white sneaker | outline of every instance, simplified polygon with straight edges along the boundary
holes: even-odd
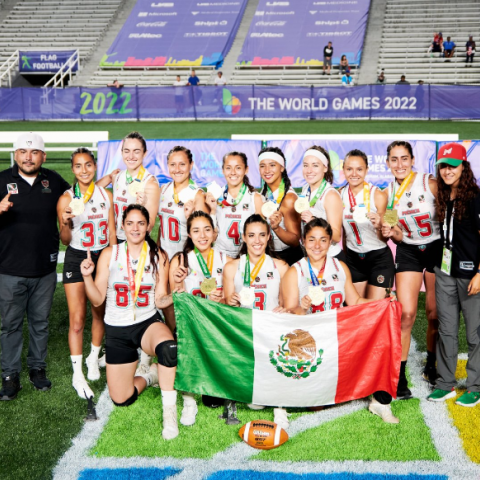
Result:
[[[198,412],[198,408],[196,403],[184,403],[181,416],[180,423],[185,426],[191,426],[195,424],[196,416]]]
[[[264,406],[253,404],[249,403],[251,404],[247,404],[247,407],[252,410],[262,410],[266,407]]]
[[[373,397],[369,405],[369,411],[375,415],[379,416],[385,423],[395,424],[399,424],[399,419],[393,415],[390,404],[386,405],[381,404]]]
[[[288,417],[286,409],[282,408],[274,408],[274,423],[275,423],[285,430],[287,430],[289,426],[289,424]]]
[[[163,425],[162,436],[165,440],[169,440],[173,439],[177,437],[179,433],[177,421],[177,408],[175,404],[170,406],[163,406]]]
[[[139,363],[136,370],[135,375],[136,376],[141,376],[146,375],[149,373],[151,365],[142,363]]]
[[[92,358],[89,356],[85,359],[85,363],[87,367],[87,376],[88,380],[95,381],[100,379],[99,362],[98,358],[94,357]]]
[[[147,387],[158,385],[158,368],[157,364],[151,364],[153,365],[149,366],[147,372],[144,372],[145,368],[138,368],[134,376],[138,376],[144,378],[147,384]],[[141,365],[141,367],[145,367],[145,365]],[[142,370],[141,372],[139,371]]]
[[[106,368],[106,358],[104,353],[98,360],[98,366],[101,368]]]
[[[93,398],[94,394],[83,375],[76,375],[74,374],[72,378],[72,385],[76,391],[79,397],[83,399]]]

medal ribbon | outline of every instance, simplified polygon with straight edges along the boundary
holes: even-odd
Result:
[[[392,198],[387,208],[389,209],[393,209],[394,205],[397,206],[399,201],[403,194],[406,190],[414,174],[412,170],[407,177],[403,180],[396,194],[395,191],[395,180],[394,182]]]
[[[135,179],[135,181],[141,182],[142,181],[145,174],[146,170],[142,165],[139,170]],[[126,174],[126,180],[127,184],[129,184],[133,182],[134,180],[131,176],[127,169]]]
[[[314,197],[310,202],[310,207],[314,207],[316,203],[321,196],[325,190],[327,186],[327,182],[325,178],[324,178],[316,193]],[[311,188],[309,185],[308,191],[309,199],[311,195]]]
[[[211,278],[211,274],[213,267],[214,255],[214,251],[212,247],[210,250],[208,256],[207,262],[206,263],[203,257],[197,248],[198,247],[194,247],[194,251],[203,274],[206,279],[210,279]]]
[[[285,194],[285,186],[284,179],[282,179],[278,189],[278,196],[276,200],[274,198],[273,193],[269,187],[267,185],[267,198],[275,203],[280,204]]]
[[[179,203],[179,199],[178,195],[175,190],[175,184],[173,183],[174,201],[177,205]],[[188,188],[193,185],[194,186],[196,185],[192,179],[189,179],[189,185],[185,188]]]
[[[363,203],[366,208],[368,213],[370,212],[370,188],[368,183],[364,181],[363,190],[363,197],[364,203]],[[348,192],[349,200],[351,209],[352,209],[356,206],[356,202],[355,197],[350,187],[349,186]]]
[[[232,204],[231,204],[227,202],[228,190],[228,184],[225,188],[223,196],[223,200],[221,203],[222,207],[230,207],[235,206],[239,204],[243,198],[245,193],[246,193],[247,187],[245,184],[243,184],[239,193],[239,194],[235,200],[234,199]]]
[[[252,272],[250,274],[250,261],[248,253],[246,256],[245,272],[244,277],[244,286],[249,287],[250,287],[251,283],[254,281],[261,269],[265,261],[266,256],[264,253],[262,256],[255,266]]]
[[[89,201],[93,194],[95,186],[95,183],[92,181],[88,188],[83,197],[83,201],[85,204]],[[78,182],[77,182],[74,187],[74,198],[82,198],[82,196]]]
[[[309,259],[308,257],[307,259],[309,267],[312,284],[312,285],[316,286],[320,285],[324,275],[326,263],[326,258],[323,266],[319,271],[318,275],[315,275]]]
[[[141,252],[140,257],[138,261],[135,277],[133,275],[133,270],[131,265],[127,242],[125,242],[125,248],[127,260],[127,265],[129,284],[130,293],[133,300],[134,317],[135,319],[135,308],[136,302],[140,288],[148,251],[147,243],[148,242],[144,241]]]

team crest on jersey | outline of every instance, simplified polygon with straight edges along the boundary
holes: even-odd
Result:
[[[244,204],[243,206],[243,210],[248,210],[249,208],[249,204]]]
[[[49,181],[47,180],[42,180],[41,182],[43,187],[46,188],[50,187],[49,186]]]
[[[123,190],[122,192],[122,196],[124,196],[126,194],[126,190]]]
[[[422,203],[426,200],[425,199],[424,195],[420,195],[418,198],[419,202]]]
[[[325,279],[322,279],[321,285],[322,284],[324,286],[326,286],[327,283]]]
[[[221,269],[223,268],[217,268],[217,273],[220,274],[221,274],[223,270]]]
[[[267,279],[273,279],[273,272],[267,272],[266,277],[267,275]]]
[[[148,265],[144,268],[144,272],[147,273],[151,272],[150,271],[150,267],[152,266]]]
[[[422,250],[422,252],[426,250],[426,245],[420,245],[419,248],[421,252]]]
[[[100,203],[101,210],[102,209],[106,209],[106,204],[104,203]]]
[[[257,283],[260,282],[260,277],[256,277],[255,280]]]
[[[363,259],[361,260],[365,259],[366,254],[364,253],[359,253],[358,255],[360,259]]]
[[[385,279],[386,278],[382,275],[379,275],[377,278],[378,283],[382,283],[380,284],[384,283]]]
[[[335,281],[339,281],[339,279],[337,274],[333,274],[332,277],[333,280]]]
[[[169,209],[172,205],[172,202],[169,202],[168,205]]]
[[[411,192],[406,192],[406,197],[409,198],[411,197]]]
[[[270,363],[276,368],[277,372],[282,374],[288,378],[300,379],[309,377],[311,373],[314,373],[322,362],[323,349],[317,350],[317,346],[314,338],[305,330],[297,329],[292,332],[280,337],[281,345],[279,345],[276,353],[273,349],[269,353]]]
[[[93,213],[96,213],[97,211],[96,207],[92,207],[92,209],[91,209]]]

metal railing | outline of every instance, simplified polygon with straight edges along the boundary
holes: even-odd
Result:
[[[19,52],[17,49],[0,67],[0,86],[3,86],[3,82],[8,78],[8,87],[11,88],[12,84],[12,71],[17,70],[19,63]]]
[[[75,49],[75,51],[52,78],[43,86],[46,87],[58,88],[59,87],[64,88],[64,79],[68,76],[70,83],[72,79],[73,69],[76,66],[78,66],[77,70],[80,69],[80,60],[79,51]]]

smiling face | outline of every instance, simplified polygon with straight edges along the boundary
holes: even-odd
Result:
[[[91,183],[95,175],[96,169],[96,165],[92,158],[89,154],[85,153],[79,153],[74,156],[72,164],[72,170],[78,182],[88,185]]]
[[[279,164],[279,163],[274,160],[267,159],[262,160],[259,165],[260,175],[267,185],[273,184],[281,178],[282,172],[286,169]]]
[[[459,166],[455,167],[445,164],[446,163],[439,164],[439,172],[442,179],[445,183],[447,185],[454,188],[458,188],[460,181],[461,176],[464,169],[463,161]]]
[[[36,175],[45,161],[46,157],[45,153],[40,150],[26,149],[17,149],[14,154],[14,158],[19,170],[26,176],[32,176]]]
[[[133,210],[128,213],[123,223],[123,227],[129,244],[136,245],[143,243],[146,235],[148,226],[148,222],[144,215],[138,210]]]
[[[368,171],[368,168],[363,158],[358,156],[348,156],[344,163],[344,167],[343,168],[345,177],[351,188],[353,188],[363,184],[365,180],[366,175]]]
[[[304,157],[303,163],[302,172],[305,179],[310,186],[314,186],[320,183],[323,179],[328,169],[318,158],[312,155]]]
[[[189,159],[185,152],[178,151],[171,154],[168,160],[168,168],[170,176],[174,180],[175,184],[180,184],[186,181],[190,178],[190,173],[193,167],[193,162],[190,163]]]
[[[242,235],[242,240],[246,243],[248,252],[250,256],[260,256],[264,254],[270,238],[270,234],[266,225],[260,222],[256,222],[247,225],[246,229],[246,233]]]
[[[321,227],[313,227],[305,236],[304,244],[307,254],[311,261],[316,262],[323,259],[326,255],[331,243],[331,239],[325,229]]]
[[[191,226],[190,230],[188,234],[196,248],[201,252],[209,250],[214,240],[214,230],[210,222],[205,218],[200,217],[193,220]]]
[[[123,160],[129,171],[135,171],[142,166],[144,157],[145,157],[147,152],[144,151],[142,143],[137,139],[129,139],[124,140],[122,148],[122,156]]]
[[[244,176],[248,173],[248,169],[245,165],[243,160],[241,157],[232,155],[227,157],[224,162],[222,170],[228,185],[228,186],[233,188],[238,186],[243,183]]]
[[[415,162],[415,159],[410,154],[407,148],[403,146],[396,146],[391,149],[390,154],[387,160],[387,164],[395,178],[399,181],[404,180],[410,173]]]

